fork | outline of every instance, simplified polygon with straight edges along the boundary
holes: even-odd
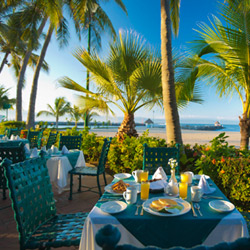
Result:
[[[197,203],[195,203],[194,206],[198,211],[201,217],[202,215],[203,217],[203,215],[200,210],[200,205]]]
[[[136,215],[138,215],[138,211],[141,206],[141,204],[137,204],[136,206],[137,208],[135,214]]]
[[[202,196],[203,199],[223,199],[223,197],[211,196]]]

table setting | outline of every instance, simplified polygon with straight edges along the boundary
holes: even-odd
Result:
[[[167,176],[160,166],[153,175],[148,175],[148,171],[136,170],[131,173],[127,173],[117,174],[112,183],[105,187],[105,192],[89,214],[84,226],[81,240],[80,249],[100,249],[96,244],[94,240],[94,236],[103,225],[112,224],[116,226],[120,231],[122,236],[119,244],[130,244],[137,247],[150,246],[155,246],[163,248],[167,248],[175,246],[190,247],[197,245],[203,245],[210,246],[223,241],[231,242],[241,237],[247,237],[249,236],[245,220],[235,207],[218,188],[209,176],[201,175],[198,176],[188,171],[176,176],[171,171],[171,176]],[[118,184],[126,189],[123,192],[122,188],[117,193],[111,188]]]

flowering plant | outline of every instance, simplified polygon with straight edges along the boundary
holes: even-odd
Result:
[[[178,163],[176,159],[170,158],[168,162],[169,166],[170,164],[171,169],[175,169],[178,165]]]

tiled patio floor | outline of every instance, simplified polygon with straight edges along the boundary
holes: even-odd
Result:
[[[6,200],[2,200],[2,193],[0,193],[0,250],[15,250],[19,249],[18,232],[17,234],[16,223],[14,219],[14,215],[12,209],[10,205],[10,201],[9,196]],[[57,200],[56,205],[57,209],[57,213],[65,213],[86,212],[90,211],[97,201],[99,197],[99,195],[95,193],[91,192],[87,192],[77,193],[73,195],[73,201],[68,201],[69,191],[66,191],[61,194],[57,194],[57,189],[53,187],[54,195],[55,199]],[[83,177],[82,182],[83,185],[92,186],[96,186],[96,177],[91,177],[85,176],[87,177]],[[107,174],[106,173],[107,183],[109,183],[112,181],[113,177]],[[77,176],[73,183],[75,183],[74,188],[76,192],[78,184]],[[70,247],[68,248],[56,248],[59,249],[79,249],[74,247]],[[105,185],[102,177],[100,175],[101,185]]]

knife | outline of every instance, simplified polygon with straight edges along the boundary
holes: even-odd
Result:
[[[194,209],[194,207],[192,201],[190,202],[193,213],[193,216],[196,217],[197,217],[197,215]]]

